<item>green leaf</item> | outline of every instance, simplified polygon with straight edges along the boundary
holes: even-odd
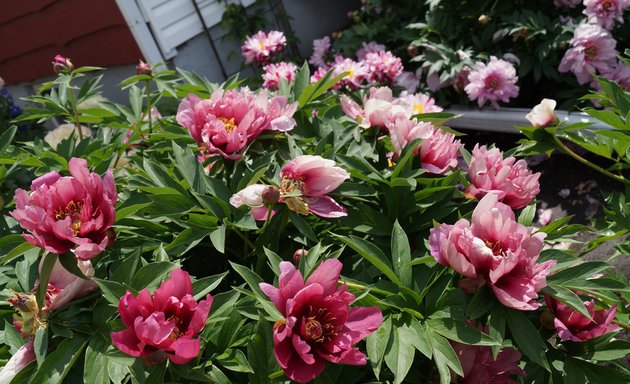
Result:
[[[172,146],[176,161],[175,164],[178,169],[183,175],[191,190],[200,194],[205,194],[205,188],[204,174],[199,162],[192,152],[189,148],[183,149],[173,141]]]
[[[8,262],[16,257],[23,255],[23,254],[32,249],[36,247],[35,246],[27,242],[22,242],[22,243],[16,246],[3,257],[0,261],[0,265],[6,264]]]
[[[242,351],[238,349],[228,349],[223,353],[216,357],[217,362],[227,369],[232,371],[239,372],[252,373],[254,372],[247,359]]]
[[[126,290],[124,286],[117,282],[113,281],[105,280],[93,277],[92,279],[99,287],[104,297],[110,304],[114,306],[118,306],[120,298],[125,294]]]
[[[164,383],[164,377],[166,370],[166,364],[161,364],[156,367],[153,367],[150,372],[152,372],[146,378],[146,379],[145,383],[156,384],[160,384]]]
[[[279,276],[281,273],[279,266],[280,262],[284,260],[274,252],[263,246],[263,250],[269,262],[269,264],[272,270],[276,276]]]
[[[448,318],[431,318],[426,321],[426,326],[430,328],[433,331],[451,340],[470,345],[491,346],[496,346],[502,344],[465,322]]]
[[[48,346],[48,327],[39,327],[36,332],[34,340],[34,350],[37,361],[38,368],[39,366],[40,368],[45,358]]]
[[[392,335],[391,328],[392,330],[392,319],[390,315],[384,318],[381,326],[374,332],[369,335],[366,339],[367,354],[373,371],[377,379],[379,379],[382,362],[385,355],[385,351],[389,343],[389,340]]]
[[[54,253],[47,253],[44,258],[40,274],[40,280],[36,295],[37,303],[38,308],[43,308],[44,301],[47,291],[48,284],[54,265],[57,260],[58,255]]]
[[[83,273],[78,266],[77,257],[71,252],[67,252],[59,255],[59,261],[66,270],[72,274],[82,279],[86,280],[88,279]]]
[[[109,384],[110,382],[108,370],[109,359],[102,353],[106,344],[102,337],[93,337],[90,341],[86,349],[85,358],[85,365],[83,379],[85,384]]]
[[[0,153],[4,153],[7,148],[11,143],[12,142],[14,137],[17,130],[17,126],[13,125],[10,127],[0,135]]]
[[[407,325],[401,324],[397,326],[394,326],[392,334],[390,336],[388,345],[385,354],[384,359],[387,365],[394,375],[394,384],[399,384],[403,382],[413,363],[415,355],[415,348],[410,339],[403,337],[408,335],[408,332],[400,332],[401,327],[408,329]]]
[[[463,377],[463,371],[458,357],[447,339],[427,328],[426,335],[428,340],[430,340],[433,351],[434,360],[440,375],[440,383],[450,383],[450,375],[449,368],[459,375]]]
[[[158,282],[163,279],[168,272],[178,267],[177,264],[170,262],[157,262],[148,264],[140,269],[135,275],[129,285],[136,290],[140,290],[144,288],[150,288],[157,285]]]
[[[410,264],[411,260],[411,253],[408,239],[406,233],[396,219],[393,228],[391,238],[391,243],[392,263],[394,268],[394,272],[399,276],[402,286],[412,289],[412,269]]]
[[[259,321],[257,325],[257,332],[249,341],[247,345],[247,356],[253,372],[248,377],[250,384],[269,384],[269,374],[279,367],[276,362],[275,357],[271,351],[273,351],[274,345],[272,331],[272,327],[265,321]]]
[[[466,317],[472,319],[476,319],[480,317],[490,311],[494,305],[496,301],[494,296],[490,289],[486,285],[477,291],[472,298],[467,307],[466,313]]]
[[[219,225],[215,230],[210,233],[210,239],[213,245],[220,253],[225,253],[226,225]]]
[[[75,337],[71,339],[64,339],[46,358],[30,381],[31,384],[54,384],[62,382],[63,380],[82,353],[88,341],[85,338],[75,334]]]
[[[596,349],[596,351],[589,358],[596,361],[607,361],[614,360],[626,357],[630,355],[630,342],[626,340],[613,340]]]
[[[220,274],[205,277],[198,280],[192,283],[194,295],[195,300],[199,300],[204,299],[206,295],[217,287],[222,281],[228,273],[227,271]]]
[[[377,247],[373,244],[365,240],[352,235],[347,237],[336,235],[332,235],[346,244],[371,263],[396,285],[401,286],[401,282],[397,275],[392,268],[384,253]]]
[[[547,277],[547,282],[562,285],[563,282],[574,279],[583,278],[589,278],[612,267],[610,264],[599,261],[595,261],[591,262],[585,262],[581,264],[558,271]]]
[[[523,225],[526,226],[531,226],[533,220],[536,213],[536,204],[534,200],[532,203],[531,203],[522,210],[518,217],[518,223]]]
[[[541,291],[546,295],[548,295],[566,304],[577,311],[588,319],[592,320],[592,318],[586,307],[584,305],[583,300],[570,290],[558,285],[550,284]]]
[[[261,304],[263,308],[275,321],[283,318],[282,314],[278,310],[270,301],[264,293],[259,289],[259,284],[263,282],[262,278],[248,268],[238,264],[230,262],[230,264],[235,271],[243,278],[255,296]]]
[[[506,315],[508,327],[518,348],[522,352],[531,360],[544,368],[550,372],[550,367],[545,355],[547,347],[545,342],[536,328],[527,317],[524,312],[519,311],[512,309],[506,309]]]
[[[299,231],[307,238],[312,241],[317,243],[319,241],[315,233],[307,222],[294,212],[292,211],[288,211],[290,220]]]

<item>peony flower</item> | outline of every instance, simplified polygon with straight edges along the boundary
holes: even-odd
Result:
[[[537,105],[526,115],[526,119],[535,127],[545,127],[557,124],[559,120],[554,110],[556,106],[556,101],[552,99],[547,99],[545,98]]]
[[[560,339],[565,341],[567,340],[579,342],[594,338],[607,333],[616,331],[618,327],[611,323],[616,314],[617,306],[613,305],[610,309],[606,309],[596,310],[594,300],[592,299],[583,303],[587,310],[593,320],[589,319],[567,305],[548,296],[545,296],[545,300],[548,310],[555,316],[554,321],[554,325]]]
[[[419,87],[420,81],[414,72],[407,71],[403,71],[400,75],[397,76],[394,82],[395,85],[400,87],[405,88],[406,92],[413,93]]]
[[[472,223],[462,218],[453,225],[442,224],[438,227],[431,229],[429,238],[430,252],[437,262],[453,269],[467,278],[459,282],[466,286],[489,284],[496,297],[504,306],[520,310],[535,310],[541,305],[536,301],[539,291],[546,286],[546,277],[557,261],[553,260],[535,264],[543,247],[544,233],[531,234],[533,230],[516,222],[514,214],[510,207],[498,201],[497,195],[489,193],[480,200],[472,215]]]
[[[379,51],[366,54],[365,58],[363,61],[367,68],[367,78],[370,83],[393,83],[398,76],[402,73],[403,67],[401,59],[395,56],[389,51]]]
[[[56,74],[65,73],[71,72],[74,68],[74,67],[70,59],[58,54],[56,54],[52,62],[53,66],[53,69]]]
[[[262,282],[259,287],[271,300],[284,318],[276,322],[273,327],[274,354],[280,366],[289,378],[300,383],[310,382],[323,372],[325,361],[353,365],[366,365],[365,355],[354,345],[380,327],[383,318],[379,307],[368,307],[348,308],[356,297],[347,291],[346,285],[338,287],[342,263],[335,259],[330,259],[322,262],[305,282],[300,272],[289,262],[281,262],[278,288]]]
[[[311,56],[309,59],[309,63],[315,66],[320,67],[326,67],[327,63],[326,56],[329,51],[331,47],[330,37],[326,36],[320,39],[315,39],[313,42],[313,51]]]
[[[282,62],[275,64],[269,64],[263,67],[263,70],[266,72],[262,75],[263,81],[263,88],[271,90],[278,90],[280,82],[283,79],[290,83],[294,81],[296,75],[297,67],[295,64],[286,62]]]
[[[587,16],[589,23],[597,24],[610,31],[614,26],[616,21],[620,23],[624,23],[623,15],[624,11],[630,4],[630,0],[584,0],[583,5],[584,3],[585,8],[582,13]]]
[[[268,208],[265,206],[263,196],[266,191],[274,187],[262,184],[252,184],[232,196],[229,201],[231,205],[237,208],[241,207],[242,205],[246,205],[251,208],[251,213],[255,220],[262,221],[266,220]]]
[[[339,187],[350,176],[344,169],[335,166],[335,162],[318,156],[304,155],[295,158],[285,165],[281,171],[280,202],[286,204],[288,208],[298,213],[306,215],[311,213],[324,218],[337,218],[347,215],[346,210],[327,194]]]
[[[418,114],[440,112],[444,109],[437,105],[436,105],[434,99],[427,95],[422,93],[411,93],[403,91],[398,98],[394,100],[393,105],[401,106],[404,108],[405,114],[408,117]]]
[[[526,372],[517,365],[522,356],[516,349],[507,347],[501,348],[495,359],[491,347],[472,345],[468,345],[452,341],[450,342],[461,363],[463,374],[462,380],[457,381],[462,384],[471,384],[492,383],[499,384],[518,383],[510,378],[511,375],[517,375],[523,377],[527,376]],[[488,327],[486,326],[483,332],[488,334]]]
[[[282,32],[276,31],[271,31],[267,33],[259,30],[256,34],[247,37],[241,48],[241,53],[245,59],[245,63],[249,64],[253,62],[257,65],[261,65],[269,63],[275,54],[283,50],[286,45],[286,38]]]
[[[625,92],[630,92],[630,67],[619,61],[615,66],[611,68],[609,72],[603,73],[602,74],[603,77],[618,84]],[[593,88],[599,89],[600,87],[598,82],[594,80],[594,83],[597,85]]]
[[[478,199],[489,193],[496,194],[499,200],[515,209],[519,209],[528,205],[536,196],[540,190],[538,180],[541,173],[533,173],[528,169],[526,161],[521,159],[517,161],[514,157],[503,158],[502,152],[497,148],[488,150],[485,145],[480,147],[477,143],[473,150],[468,172],[468,176],[471,183],[466,190],[467,194]]]
[[[29,234],[22,235],[28,242],[49,252],[62,254],[72,250],[79,259],[88,260],[96,256],[113,242],[107,234],[108,229],[115,223],[115,213],[114,206],[117,200],[117,189],[110,169],[102,179],[98,174],[89,172],[86,159],[72,158],[69,163],[70,176],[62,177],[54,170],[34,180],[31,185],[31,194],[22,189],[17,189],[15,195],[16,209],[10,213]]]
[[[0,369],[0,384],[10,384],[15,376],[25,367],[37,358],[34,351],[34,345],[33,341],[30,341],[19,348],[13,356],[8,361],[5,366]]]
[[[335,60],[332,64],[331,68],[333,69],[333,76],[337,76],[344,72],[348,72],[332,89],[338,89],[344,86],[351,90],[357,90],[361,85],[363,81],[367,78],[368,72],[367,66],[362,62],[357,62],[351,59],[340,56],[336,56]]]
[[[139,62],[136,67],[137,73],[137,75],[143,75],[152,76],[153,74],[152,70],[151,65],[141,60],[139,60]]]
[[[63,141],[69,138],[73,133],[77,131],[75,125],[67,123],[58,126],[54,129],[50,131],[45,135],[44,140],[52,149],[56,151],[58,145]],[[81,125],[81,129],[83,137],[90,137],[92,133],[91,129],[87,126]],[[80,142],[80,138],[77,133],[76,140],[78,142]]]
[[[291,117],[297,108],[297,103],[288,104],[285,96],[277,96],[269,99],[265,93],[253,94],[248,88],[225,90],[219,89],[213,92],[210,99],[201,99],[195,95],[191,94],[180,102],[176,118],[177,122],[188,130],[197,143],[201,153],[200,160],[219,155],[225,158],[234,160],[241,158],[247,146],[264,130],[288,131],[295,126],[295,120]]]
[[[369,97],[363,101],[363,107],[360,106],[349,97],[345,95],[341,95],[341,108],[344,113],[355,120],[361,128],[366,129],[375,126],[385,128],[387,120],[395,113],[404,112],[404,108],[391,105],[394,100],[391,89],[387,87],[371,87]]]
[[[568,49],[563,58],[558,68],[559,72],[566,72],[570,71],[575,74],[579,83],[584,84],[591,81],[593,75],[598,71],[601,73],[609,72],[616,61],[617,50],[615,50],[616,42],[609,32],[600,26],[595,24],[582,24],[575,29],[573,38],[570,41],[572,48]]]
[[[161,364],[168,358],[173,364],[186,364],[198,356],[200,349],[200,337],[195,338],[204,327],[212,304],[212,297],[209,293],[205,299],[197,303],[193,297],[193,289],[189,274],[181,269],[176,269],[171,272],[170,278],[163,282],[152,296],[145,287],[136,297],[129,291],[121,298],[118,307],[121,318],[126,328],[118,332],[113,332],[111,336],[114,345],[125,354],[142,358],[146,362],[153,364]]]
[[[383,51],[385,51],[385,46],[374,41],[371,41],[367,43],[366,42],[362,42],[362,46],[356,52],[356,56],[358,60],[364,60],[368,54],[373,53],[377,53]]]
[[[453,87],[455,91],[459,94],[463,93],[465,90],[465,88],[469,83],[468,77],[470,73],[471,69],[471,68],[467,66],[463,66],[459,72],[458,72],[453,81]]]
[[[464,88],[468,96],[471,101],[477,100],[478,106],[482,107],[488,100],[496,110],[499,108],[498,101],[508,102],[510,98],[519,96],[519,88],[516,84],[517,80],[516,71],[513,65],[507,61],[492,56],[488,65],[481,62],[477,62],[474,69],[470,73],[468,77],[469,83]]]

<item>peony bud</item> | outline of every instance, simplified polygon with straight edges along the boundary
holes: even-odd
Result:
[[[526,116],[526,119],[535,127],[544,127],[556,125],[558,124],[559,120],[554,110],[556,106],[556,101],[552,99],[543,99],[540,103],[533,108]]]
[[[140,75],[144,75],[153,76],[151,65],[140,60],[136,67],[137,69],[137,74]]]
[[[71,72],[74,68],[69,58],[67,58],[58,54],[54,58],[52,62],[53,65],[53,69],[56,74],[65,73]]]
[[[269,186],[265,187],[262,192],[262,200],[265,205],[272,205],[278,202],[280,197],[280,193],[279,189],[275,186]]]
[[[307,256],[308,254],[308,250],[302,248],[295,251],[292,258],[293,264],[298,268],[301,258]]]
[[[416,45],[410,44],[406,49],[407,53],[410,57],[414,57],[417,56],[418,52],[418,49]]]
[[[484,25],[488,24],[491,18],[487,15],[484,14],[484,15],[479,16],[478,21],[480,24]]]

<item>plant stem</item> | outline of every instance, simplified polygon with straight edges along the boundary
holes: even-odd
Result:
[[[44,302],[47,292],[48,284],[55,262],[57,261],[58,255],[54,253],[46,253],[44,256],[44,260],[40,274],[39,279],[39,284],[36,295],[37,305],[40,311],[43,309]]]
[[[595,164],[594,164],[578,155],[570,149],[554,134],[552,136],[555,142],[561,150],[562,150],[567,154],[572,157],[579,162],[617,181],[630,186],[630,180],[628,180],[622,176],[616,175]]]
[[[76,101],[73,89],[68,84],[68,94],[70,107],[74,124],[78,134],[79,141],[83,141],[83,136],[79,114],[77,108]]]
[[[151,112],[152,108],[150,94],[150,80],[146,80],[145,82],[146,96],[147,100],[146,101],[146,117],[148,120],[149,130],[149,134],[153,133],[152,132],[152,119]]]

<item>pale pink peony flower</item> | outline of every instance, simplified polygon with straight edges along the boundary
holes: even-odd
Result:
[[[0,384],[7,384],[11,383],[13,379],[23,368],[36,359],[36,356],[34,350],[34,341],[30,341],[19,348],[16,352],[7,362],[5,366],[0,369]]]
[[[195,338],[204,327],[212,304],[212,297],[209,293],[204,300],[197,302],[193,297],[193,289],[189,274],[181,269],[176,269],[171,272],[170,278],[163,282],[152,296],[145,287],[136,298],[129,290],[120,300],[118,308],[122,320],[126,329],[111,334],[113,344],[123,353],[136,357],[140,357],[149,364],[161,364],[168,358],[173,364],[186,364],[198,356],[200,349],[200,337]]]
[[[79,259],[88,260],[96,256],[112,243],[106,232],[115,222],[115,213],[114,206],[117,200],[117,189],[110,169],[102,179],[98,174],[89,172],[86,159],[72,158],[69,163],[70,176],[62,177],[54,170],[34,180],[31,185],[31,194],[22,189],[17,189],[15,195],[16,209],[10,213],[29,234],[22,235],[28,242],[49,252],[62,254],[72,250]]]
[[[436,105],[434,99],[427,95],[422,93],[410,93],[403,91],[397,99],[393,103],[393,105],[402,106],[405,110],[405,114],[409,117],[418,114],[440,112],[444,109],[437,105]]]
[[[563,58],[558,68],[559,72],[566,72],[570,71],[574,73],[579,83],[584,84],[592,80],[592,77],[596,72],[605,73],[609,72],[616,61],[617,50],[615,50],[616,42],[609,32],[600,26],[595,24],[582,24],[575,29],[573,38],[570,41],[572,48],[568,49]]]
[[[587,16],[589,23],[597,24],[610,31],[614,26],[616,21],[620,23],[624,23],[623,15],[624,11],[630,4],[630,0],[584,0],[583,5],[584,3],[585,8],[582,13]]]
[[[311,75],[310,80],[311,83],[315,83],[322,79],[329,71],[330,69],[326,66],[322,66],[317,68],[315,72]],[[338,89],[338,85],[337,88],[333,87],[333,89]]]
[[[416,74],[413,72],[408,71],[404,71],[399,75],[395,78],[394,84],[400,87],[405,88],[406,92],[412,93],[416,91],[419,86],[420,81]]]
[[[192,94],[182,100],[179,106],[176,119],[179,124],[188,129],[191,135],[197,143],[201,153],[200,160],[219,155],[225,158],[234,160],[241,158],[247,146],[264,130],[287,131],[292,129],[295,125],[295,121],[292,117],[297,108],[297,103],[288,104],[285,96],[277,96],[270,99],[265,93],[254,94],[246,88],[223,91],[221,88],[213,92],[210,99],[201,99],[197,96]]]
[[[43,311],[53,311],[76,299],[84,296],[88,293],[98,288],[95,282],[89,279],[94,276],[95,270],[89,260],[77,260],[79,269],[88,279],[81,278],[67,271],[57,259],[53,267],[49,281]],[[40,274],[43,263],[43,258],[40,264]]]
[[[385,128],[387,120],[395,113],[404,112],[404,107],[392,105],[394,99],[391,88],[385,87],[371,87],[369,97],[363,100],[363,107],[360,106],[348,96],[344,95],[341,96],[341,108],[344,113],[354,119],[362,128],[366,129],[372,127],[376,127]]]
[[[547,99],[545,98],[537,105],[526,115],[526,119],[531,123],[533,127],[545,127],[557,124],[559,120],[555,113],[556,101],[552,99]]]
[[[401,59],[395,56],[389,51],[379,51],[366,54],[365,58],[363,61],[367,68],[367,78],[370,83],[393,83],[398,76],[402,73],[403,67]]]
[[[269,63],[275,54],[283,50],[286,45],[286,38],[282,32],[276,31],[271,31],[267,33],[259,30],[256,34],[247,37],[241,48],[241,53],[245,59],[245,63],[248,64],[253,62],[258,65],[261,65]]]
[[[630,67],[623,62],[619,61],[610,71],[602,74],[603,77],[618,84],[625,92],[630,92]],[[598,81],[594,81],[596,84],[595,89],[601,88],[597,82]]]
[[[342,263],[335,259],[330,259],[322,262],[305,282],[301,273],[289,262],[281,262],[278,288],[266,283],[261,283],[260,288],[271,300],[284,318],[276,322],[273,327],[274,354],[279,365],[290,379],[302,383],[309,382],[321,374],[324,369],[326,361],[337,364],[363,365],[367,363],[365,355],[353,345],[360,341],[379,328],[383,322],[380,307],[362,307],[350,308],[349,305],[355,300],[355,296],[347,291],[346,285],[338,286]]]
[[[385,51],[385,46],[374,41],[369,41],[371,42],[362,42],[362,46],[355,53],[358,60],[364,60],[368,54],[373,53],[377,53],[383,51]]]
[[[464,375],[457,383],[466,384],[476,384],[489,383],[500,384],[517,383],[517,381],[511,379],[511,375],[515,375],[524,377],[528,375],[518,365],[522,355],[516,349],[507,347],[501,348],[495,359],[491,347],[472,345],[468,345],[452,341],[450,342],[460,361]],[[484,330],[477,324],[477,328],[488,334],[488,329],[487,325]]]
[[[468,176],[471,182],[465,193],[479,199],[489,193],[497,194],[499,200],[515,209],[519,209],[525,207],[535,198],[539,191],[539,181],[540,173],[531,173],[525,160],[517,160],[513,157],[503,158],[502,152],[497,148],[488,150],[485,145],[480,147],[477,143],[473,150],[468,172]]]
[[[324,218],[336,218],[348,215],[346,210],[327,194],[339,187],[350,175],[342,168],[335,166],[335,162],[318,156],[304,155],[295,158],[285,165],[281,171],[280,202],[286,204],[288,208],[298,213],[307,215],[311,213]]]
[[[491,287],[497,299],[505,306],[520,310],[536,310],[540,305],[537,301],[539,291],[546,286],[546,277],[557,261],[552,260],[535,264],[543,247],[544,233],[532,233],[532,229],[517,223],[513,212],[509,206],[499,202],[495,194],[490,193],[482,198],[473,212],[471,224],[465,219],[461,219],[453,225],[443,224],[431,230],[429,240],[431,255],[441,264],[451,268],[469,279],[460,281],[466,285],[474,281],[474,285],[486,283]]]
[[[549,311],[555,316],[554,321],[554,325],[560,339],[565,341],[567,340],[579,342],[594,338],[609,332],[615,332],[618,328],[616,325],[611,323],[615,316],[617,308],[616,304],[609,309],[596,310],[594,300],[590,300],[583,303],[591,316],[592,320],[589,319],[565,304],[554,299],[549,296],[545,296],[545,300]]]
[[[317,67],[326,67],[327,65],[326,55],[327,55],[331,47],[331,42],[329,36],[318,39],[313,40],[313,49],[311,57],[309,59],[309,63]]]
[[[582,3],[583,0],[554,0],[554,3],[556,7],[574,8],[578,5]]]
[[[271,186],[262,184],[252,184],[232,196],[229,201],[231,205],[237,208],[241,207],[242,205],[246,205],[251,208],[251,212],[254,219],[260,221],[266,220],[268,209],[264,203],[263,194],[270,188],[275,188]]]
[[[470,73],[468,77],[469,83],[464,88],[468,96],[471,101],[477,100],[478,106],[482,107],[488,100],[495,109],[499,109],[498,100],[508,103],[510,98],[517,97],[519,93],[519,88],[516,84],[517,80],[516,71],[513,65],[505,60],[501,60],[491,55],[490,63],[486,64],[477,61],[474,68]]]
[[[295,79],[297,68],[295,64],[287,62],[281,62],[276,64],[269,64],[264,66],[263,69],[266,72],[262,75],[263,81],[263,88],[271,90],[278,90],[280,82],[283,79],[287,81],[287,83],[292,83]]]
[[[344,72],[348,72],[332,89],[338,89],[344,86],[351,90],[357,90],[368,76],[368,69],[364,62],[357,62],[351,59],[340,56],[336,56],[332,65],[333,71],[333,76],[337,76]]]

